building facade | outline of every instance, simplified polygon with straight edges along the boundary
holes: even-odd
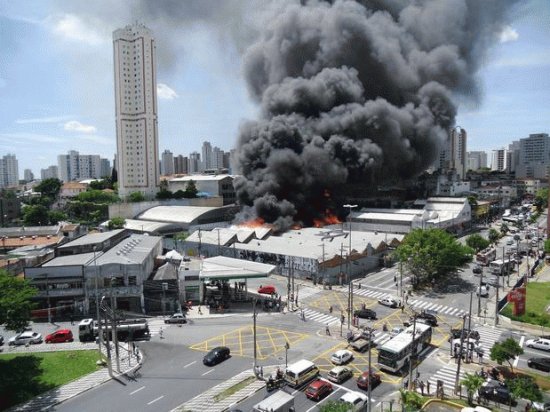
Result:
[[[484,151],[472,151],[467,153],[467,164],[466,169],[474,171],[487,167],[487,153]]]
[[[439,164],[439,168],[442,172],[455,171],[459,179],[463,179],[466,175],[467,157],[466,146],[467,148],[467,134],[465,130],[459,127],[455,127],[450,130],[446,144],[440,152]]]
[[[165,150],[161,155],[161,175],[170,175],[174,174],[174,157],[172,152],[168,150]]]
[[[58,178],[59,173],[58,166],[52,165],[45,169],[41,169],[41,179],[43,180],[51,178]]]
[[[66,182],[88,179],[99,179],[101,176],[101,159],[99,155],[82,155],[77,151],[72,150],[65,155],[58,155],[58,177],[61,181]]]
[[[18,160],[14,154],[8,154],[0,158],[0,188],[17,187],[19,179],[18,164]]]
[[[537,134],[530,134],[528,138],[520,139],[519,147],[519,163],[516,169],[516,178],[526,178],[543,179],[548,178],[549,174],[550,160],[550,136],[546,133],[541,133]]]
[[[156,48],[154,39],[150,30],[141,24],[133,24],[113,32],[115,87],[116,129],[117,141],[117,155],[118,164],[116,168],[118,173],[119,195],[125,199],[131,192],[140,192],[145,196],[152,199],[158,191],[159,179],[158,119],[157,113],[156,70]]]
[[[499,149],[497,149],[492,151],[491,166],[491,170],[503,172],[506,171],[507,165],[507,150],[503,148]]]

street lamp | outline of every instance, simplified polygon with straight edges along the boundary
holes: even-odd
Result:
[[[345,204],[342,206],[349,209],[348,219],[349,223],[349,241],[348,264],[348,275],[349,287],[348,294],[349,292],[348,301],[348,329],[350,329],[350,325],[353,308],[353,287],[351,269],[351,262],[352,242],[351,235],[352,237],[351,222],[351,215],[352,209],[357,207],[357,205]]]
[[[95,274],[95,292],[96,314],[96,318],[98,325],[98,333],[99,337],[98,350],[98,354],[99,358],[97,362],[99,364],[104,364],[103,357],[101,352],[101,348],[103,344],[103,337],[101,321],[100,316],[99,299],[98,286],[98,276],[96,256],[96,250],[97,246],[93,246],[93,251],[94,266]]]

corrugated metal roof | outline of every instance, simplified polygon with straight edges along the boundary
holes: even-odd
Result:
[[[42,267],[70,266],[75,265],[83,265],[93,264],[94,253],[82,253],[84,254],[79,254],[63,256],[57,257],[43,264]],[[96,257],[100,256],[101,252],[97,252]]]
[[[148,256],[153,248],[155,248],[162,240],[162,238],[157,236],[137,235],[132,235],[115,246],[97,258],[97,265],[118,264],[141,264]]]
[[[101,232],[88,234],[74,240],[59,247],[59,249],[71,248],[77,246],[89,245],[103,242],[111,238],[116,236],[125,230],[123,229],[117,229],[111,231],[105,232]]]
[[[161,222],[183,223],[187,224],[191,223],[204,214],[220,208],[218,207],[181,206],[156,206],[140,214],[137,219],[140,219]]]
[[[210,279],[218,279],[222,278],[227,279],[248,278],[259,277],[266,277],[274,271],[276,266],[272,265],[220,256],[209,258],[203,260],[202,267],[199,276],[201,280]]]
[[[195,182],[204,181],[218,181],[229,177],[230,178],[234,178],[230,175],[226,174],[221,174],[217,175],[189,175],[181,177],[177,177],[169,180],[172,182],[186,182],[192,180]]]

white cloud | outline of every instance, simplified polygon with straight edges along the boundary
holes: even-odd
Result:
[[[67,121],[64,125],[64,130],[74,132],[84,133],[89,134],[94,133],[96,132],[96,128],[94,126],[90,125],[85,125],[75,120]]]
[[[506,26],[500,34],[500,42],[503,43],[514,41],[515,41],[519,38],[519,34],[515,29],[510,26]]]
[[[14,123],[21,124],[26,124],[47,123],[55,123],[62,122],[73,116],[52,116],[50,117],[35,118],[23,119],[17,119]]]
[[[69,40],[83,42],[93,46],[99,45],[105,41],[101,34],[77,16],[70,14],[66,14],[55,20],[53,29],[54,33]]]
[[[164,83],[158,83],[157,86],[157,94],[158,98],[168,100],[172,100],[175,98],[179,97],[175,91]]]

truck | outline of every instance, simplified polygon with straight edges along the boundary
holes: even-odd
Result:
[[[150,333],[147,320],[145,319],[122,319],[116,321],[117,337],[120,341],[131,340],[149,339]],[[93,341],[98,337],[99,333],[98,323],[90,318],[82,320],[79,324],[79,338],[80,342],[86,342]],[[103,337],[107,340],[112,339],[112,326],[110,322],[102,322],[101,328],[103,333]]]
[[[264,399],[253,407],[253,412],[295,412],[294,403],[294,396],[282,390],[279,390],[272,395]]]
[[[369,344],[369,340],[362,337],[358,339],[349,343],[352,349],[358,352],[363,352],[368,349]],[[372,345],[371,343],[371,347],[374,347],[373,343]]]

